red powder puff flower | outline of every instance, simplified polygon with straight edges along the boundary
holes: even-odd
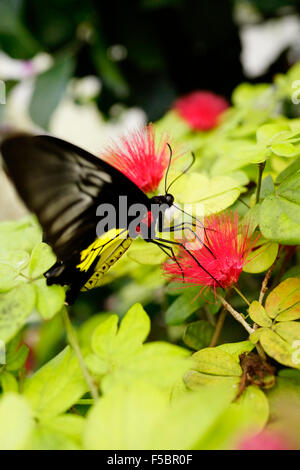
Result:
[[[168,145],[168,136],[164,136],[156,143],[154,127],[150,123],[146,128],[136,131],[125,137],[121,138],[121,143],[108,148],[105,154],[101,157],[124,174],[140,188],[146,193],[155,191],[163,177],[166,168],[167,168],[170,156],[170,151]]]
[[[277,433],[272,432],[262,431],[262,432],[253,436],[247,437],[240,442],[238,446],[238,450],[292,450],[290,445],[287,441],[285,437]]]
[[[228,102],[223,97],[208,91],[195,91],[178,99],[174,104],[174,108],[185,121],[195,130],[209,130],[217,125],[220,114],[228,108],[229,106]]]
[[[191,242],[186,240],[183,242],[188,251],[180,248],[178,255],[176,257],[177,261],[171,260],[164,264],[164,272],[170,276],[172,280],[182,281],[184,277],[185,282],[213,288],[220,287],[226,288],[236,283],[238,280],[243,268],[246,263],[246,259],[255,241],[250,242],[249,225],[242,228],[240,235],[239,232],[239,218],[237,213],[224,213],[208,217],[205,221],[205,233],[200,235],[197,231],[199,239],[204,241],[205,246],[197,239]]]

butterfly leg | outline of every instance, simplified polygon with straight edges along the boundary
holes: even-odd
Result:
[[[157,241],[158,240],[150,240],[152,243],[160,247],[160,248],[163,252],[169,256],[171,252],[171,256],[174,260],[178,266],[181,272],[183,280],[184,282],[184,273],[182,268],[174,252],[173,248],[169,246]],[[170,251],[167,251],[168,250]]]
[[[187,230],[195,236],[198,240],[211,254],[214,258],[216,258],[213,252],[209,247],[210,243],[208,238],[207,235],[205,227],[201,227],[204,229],[205,237],[207,241],[207,244],[202,240],[201,239],[191,227],[195,227],[194,223],[190,222],[182,222],[182,223],[167,227],[163,225],[163,221],[161,218],[159,221],[158,231],[162,233],[179,231],[179,230],[183,231]]]
[[[197,263],[199,267],[205,271],[216,283],[219,287],[223,288],[223,287],[217,279],[211,274],[201,265],[197,259],[190,250],[188,250],[184,244],[184,243],[171,240],[164,239],[156,237],[156,238],[152,240],[163,242],[165,244],[169,244],[180,247],[189,254],[190,257]]]

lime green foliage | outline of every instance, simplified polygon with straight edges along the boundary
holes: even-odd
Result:
[[[254,244],[254,250],[249,254],[247,258],[247,262],[243,269],[244,272],[251,273],[259,273],[267,270],[273,263],[277,257],[279,245],[264,239],[262,237]]]
[[[300,271],[297,247],[300,242],[300,122],[299,111],[291,102],[295,90],[291,85],[300,78],[299,63],[288,74],[275,77],[275,84],[241,84],[233,91],[231,107],[223,114],[219,126],[207,132],[195,132],[172,110],[155,124],[158,134],[167,132],[173,139],[171,144],[189,152],[174,161],[169,173],[169,183],[190,163],[189,149],[195,153],[195,164],[171,188],[177,204],[197,204],[197,215],[206,216],[225,210],[238,211],[241,226],[247,227],[255,243],[239,281],[240,296],[236,290],[213,292],[200,286],[167,282],[160,266],[168,257],[155,246],[136,239],[130,249],[105,275],[103,288],[82,295],[69,311],[88,373],[99,394],[99,399],[94,401],[84,376],[78,356],[66,342],[62,311],[66,290],[59,285],[47,286],[43,273],[55,263],[55,256],[42,239],[41,229],[33,217],[0,224],[0,341],[0,449],[236,449],[243,437],[264,430],[291,430],[291,440],[299,436],[300,366]],[[62,95],[73,66],[72,59],[65,56],[38,78],[30,109],[32,118],[47,125],[54,106]],[[223,308],[219,292],[253,332],[250,336]],[[51,91],[44,110],[39,111],[40,97],[45,87]],[[114,75],[110,84],[112,88],[125,87],[121,77]],[[272,359],[272,368],[259,376],[265,366],[264,355]],[[264,168],[261,183],[257,185],[259,163]],[[96,63],[107,64],[107,58],[97,56]],[[284,115],[287,101],[292,109],[289,115]],[[164,193],[163,179],[157,193]]]
[[[171,406],[163,392],[142,382],[134,383],[114,389],[110,395],[105,395],[89,413],[84,434],[84,444],[87,449],[151,449],[184,449],[202,448],[202,440],[208,430],[216,421],[221,414],[228,406],[231,400],[231,393],[226,389],[214,387],[208,387],[194,394],[184,396],[179,399]]]
[[[25,398],[14,393],[7,393],[0,401],[0,448],[3,450],[19,450],[24,449],[34,426],[33,416],[30,407]]]
[[[238,387],[242,371],[239,362],[239,355],[250,352],[254,346],[248,341],[237,343],[232,343],[226,344],[213,348],[202,349],[193,355],[194,362],[192,370],[185,374],[184,380],[188,388],[194,391],[206,389],[214,385],[228,391],[231,395],[233,401],[230,405],[219,417],[207,434],[202,445],[206,449],[224,449],[235,447],[241,438],[241,435],[247,433],[247,429],[252,429],[253,433],[258,432],[262,429],[268,420],[269,412],[269,408],[268,401],[262,391],[257,387],[252,385],[246,388],[240,397],[236,400],[234,400],[238,393]]]
[[[300,369],[300,355],[299,351],[300,341],[300,323],[296,321],[300,318],[300,278],[288,278],[276,287],[268,296],[265,304],[265,308],[257,301],[252,302],[249,308],[249,314],[251,318],[259,327],[249,338],[255,343],[259,341],[267,354],[275,359],[280,363],[288,366]]]
[[[152,342],[142,345],[150,330],[150,320],[140,304],[135,304],[126,314],[118,329],[118,315],[111,315],[99,324],[92,335],[91,342],[93,353],[86,356],[86,363],[93,374],[100,377],[101,389],[106,392],[120,383],[129,384],[137,376],[167,390],[174,385],[175,381],[180,378],[189,366],[187,359],[189,352],[177,346],[162,342]]]
[[[298,245],[300,236],[300,174],[298,171],[297,173],[286,178],[279,185],[274,195],[270,195],[265,198],[262,203],[259,216],[259,223],[261,231],[265,238],[276,241],[283,244],[292,245]]]
[[[42,235],[39,227],[33,218],[26,218],[21,221],[1,223],[0,228],[0,294],[0,340],[7,342],[23,327],[30,314],[35,310],[44,318],[48,319],[61,310],[65,299],[64,289],[60,286],[47,286],[43,273],[55,263],[55,257],[50,247],[41,241]]]
[[[186,345],[192,349],[198,350],[209,345],[212,338],[214,329],[212,325],[208,321],[200,320],[195,322],[189,323],[186,328],[184,333],[183,340]]]

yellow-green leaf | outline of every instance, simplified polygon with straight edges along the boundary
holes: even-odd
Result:
[[[0,401],[0,450],[20,450],[25,449],[29,438],[34,427],[34,422],[32,413],[29,405],[25,398],[14,393],[6,393]]]
[[[280,321],[293,320],[300,318],[300,278],[289,278],[279,284],[276,288],[271,291],[266,300],[265,307],[267,313],[270,318],[280,318]]]
[[[258,247],[247,256],[245,267],[244,265],[243,271],[249,273],[259,273],[264,271],[268,269],[272,265],[276,258],[278,252],[279,244],[270,242],[265,244],[258,243]]]
[[[234,357],[230,354],[217,348],[206,348],[196,352],[193,356],[195,363],[193,369],[203,373],[225,376],[239,376],[242,374],[242,370],[239,364]]]
[[[265,328],[260,337],[260,342],[263,348],[268,355],[273,358],[278,362],[284,365],[300,369],[300,364],[295,358],[295,350],[288,342],[284,340],[276,333],[270,329]]]
[[[295,341],[299,341],[299,348],[300,346],[300,324],[299,322],[291,321],[284,321],[286,322],[277,323],[274,327],[274,331],[282,338],[289,343],[293,345],[294,340]]]
[[[254,322],[260,326],[265,327],[271,327],[272,325],[272,321],[268,316],[263,306],[257,301],[253,301],[250,306],[248,310],[251,318]]]

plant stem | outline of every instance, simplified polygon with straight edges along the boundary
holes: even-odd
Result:
[[[238,288],[234,285],[233,284],[233,288],[237,293],[245,302],[249,307],[250,305],[250,303],[247,299]]]
[[[87,369],[80,347],[78,341],[77,336],[70,319],[68,311],[65,306],[62,311],[62,314],[67,334],[68,341],[75,353],[78,359],[81,370],[88,387],[92,396],[95,401],[98,399],[98,391],[96,386],[94,382]]]
[[[242,324],[249,334],[252,334],[255,330],[245,321],[244,317],[231,306],[220,294],[216,294],[217,296],[220,300],[225,309],[240,323]]]
[[[261,345],[259,344],[261,343],[257,343],[256,345],[256,349],[259,355],[263,361],[267,362],[267,358],[265,353]]]
[[[262,176],[266,163],[265,161],[258,164],[258,172],[259,170],[258,177],[256,192],[256,195],[255,204],[257,204],[259,203],[260,195],[261,188]]]
[[[223,327],[227,312],[226,308],[224,306],[221,311],[218,319],[214,333],[210,343],[209,347],[213,347],[216,346],[219,336]]]
[[[259,303],[263,304],[262,303],[264,298],[264,296],[268,289],[268,283],[278,260],[280,257],[280,253],[281,249],[279,249],[278,253],[275,260],[267,272],[263,281],[262,284],[259,296]]]

